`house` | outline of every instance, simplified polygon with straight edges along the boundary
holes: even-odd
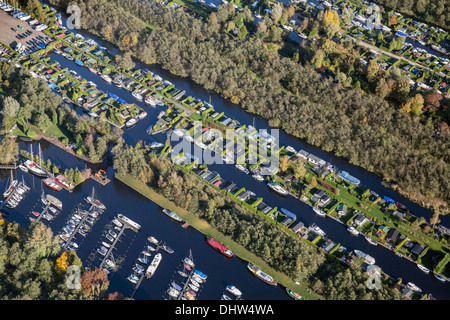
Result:
[[[320,198],[319,205],[319,207],[324,207],[328,205],[331,201],[332,200],[331,197],[326,194],[324,195]]]
[[[423,244],[416,244],[411,251],[411,254],[415,256],[416,258],[424,251],[425,247]]]
[[[404,214],[397,210],[396,210],[391,214],[394,216],[402,220],[404,219]]]
[[[308,160],[309,153],[303,150],[300,150],[297,154],[299,157],[305,159],[303,160]]]
[[[400,235],[400,232],[396,229],[390,229],[385,239],[393,244],[395,244],[397,241]]]
[[[340,203],[337,208],[337,212],[338,216],[342,216],[346,214],[348,209],[347,205],[344,203]]]
[[[390,230],[390,228],[386,226],[380,226],[377,231],[379,233],[385,233],[387,234]]]
[[[322,249],[327,252],[329,252],[334,248],[336,244],[333,242],[329,240],[328,239],[326,243],[322,245]]]
[[[224,186],[223,190],[227,191],[228,192],[229,192],[236,187],[236,184],[232,182],[230,182],[230,183]]]
[[[369,221],[369,220],[363,213],[359,213],[357,217],[354,218],[354,223],[358,226],[360,227],[364,225],[365,223]]]

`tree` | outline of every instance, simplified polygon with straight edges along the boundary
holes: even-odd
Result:
[[[321,68],[322,66],[325,55],[323,51],[324,50],[318,50],[316,51],[311,61],[311,63],[315,69]]]
[[[280,158],[279,166],[280,170],[284,172],[285,171],[288,169],[289,165],[289,157],[286,155]]]
[[[18,114],[20,108],[20,104],[17,101],[17,100],[9,96],[8,96],[3,100],[3,104],[1,113],[5,116],[12,118],[16,118]]]
[[[431,218],[430,219],[430,224],[434,225],[433,226],[433,227],[438,223],[440,222],[439,215],[440,215],[439,211],[434,211],[434,212]]]
[[[85,295],[100,298],[102,294],[106,291],[109,285],[108,275],[103,269],[99,269],[95,268],[96,269],[90,269],[84,272],[83,273],[80,279],[81,287],[82,287],[82,291]]]
[[[422,109],[424,105],[424,100],[421,94],[417,94],[412,98],[410,100],[411,105],[410,103],[411,112],[415,115],[419,115],[422,113]]]
[[[56,261],[55,268],[55,272],[59,275],[66,273],[68,265],[68,261],[67,263],[68,257],[68,252],[66,249]]]
[[[304,164],[301,160],[297,159],[292,163],[291,167],[292,167],[294,177],[300,180],[301,179],[306,175],[306,169]]]
[[[274,24],[276,25],[281,18],[283,12],[283,8],[281,3],[277,2],[273,5],[270,15],[270,16],[273,21]]]

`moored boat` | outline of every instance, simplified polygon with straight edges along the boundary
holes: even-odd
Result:
[[[429,269],[424,266],[420,264],[417,264],[417,267],[422,271],[427,274],[430,272],[430,269]]]
[[[237,297],[241,297],[242,293],[238,288],[233,285],[228,285],[227,287],[226,285],[226,290],[231,293]]]
[[[174,250],[165,244],[161,246],[161,249],[170,254],[171,254],[175,251]]]
[[[18,166],[19,168],[20,169],[24,172],[28,172],[28,168],[25,166],[21,164]]]
[[[153,276],[160,263],[162,259],[162,255],[159,253],[157,253],[150,264],[146,271],[146,277],[149,278]]]
[[[349,226],[347,229],[347,231],[351,233],[353,235],[357,236],[359,235],[359,231],[356,230],[353,226]]]
[[[208,238],[207,241],[208,244],[215,249],[226,256],[230,258],[232,258],[234,255],[235,254],[224,245],[213,238]]]
[[[350,175],[349,173],[345,171],[341,171],[339,174],[340,177],[346,181],[356,185],[357,187],[360,183],[360,180]]]
[[[286,288],[286,291],[290,297],[296,300],[304,300],[304,298],[300,295],[292,290],[288,288]]]
[[[439,274],[436,273],[434,274],[435,278],[442,282],[446,282],[446,278]]]
[[[143,99],[142,95],[136,92],[132,92],[132,96],[136,99],[140,101],[144,100]]]
[[[255,180],[259,182],[263,182],[264,181],[264,177],[259,174],[255,174],[251,176],[255,179]]]
[[[250,263],[248,263],[247,267],[249,271],[253,273],[254,275],[262,280],[268,284],[273,286],[277,286],[278,282],[271,276],[265,273],[257,266]]]
[[[43,168],[38,165],[33,161],[29,160],[27,160],[24,162],[24,166],[29,170],[27,171],[33,174],[34,174],[39,177],[46,177],[47,175]]]
[[[411,282],[408,282],[407,285],[407,287],[414,291],[419,293],[423,291],[418,287],[418,286]]]
[[[287,196],[288,192],[288,191],[283,188],[279,185],[273,182],[268,182],[270,183],[267,183],[268,188],[275,192],[276,193],[282,196]]]
[[[56,191],[60,191],[62,188],[58,183],[57,185],[56,181],[50,178],[47,178],[43,180],[43,182],[44,184],[51,189]]]
[[[158,244],[159,241],[154,237],[153,236],[149,236],[147,239],[148,242],[149,240],[149,242],[154,244]]]
[[[202,272],[199,270],[195,270],[194,272],[204,281],[207,279],[207,275]]]
[[[165,214],[171,218],[176,221],[181,222],[182,220],[177,214],[169,210],[164,208],[163,211]]]
[[[370,237],[369,236],[365,236],[366,241],[375,246],[379,245],[377,244],[379,243]]]
[[[131,118],[131,119],[127,121],[125,125],[127,126],[125,127],[129,127],[127,128],[134,126],[136,123],[137,125],[138,120],[134,118]]]
[[[326,215],[324,211],[317,208],[318,207],[313,207],[313,211],[318,215],[322,217],[326,217],[324,216]]]
[[[138,231],[141,229],[141,225],[135,222],[122,214],[118,214],[117,218],[120,219],[118,220],[127,224],[133,228],[134,229]]]

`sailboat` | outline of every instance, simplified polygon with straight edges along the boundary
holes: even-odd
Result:
[[[106,210],[106,206],[97,199],[95,197],[95,188],[93,187],[91,196],[86,197],[85,201],[94,206],[102,210]]]
[[[30,146],[31,150],[31,159],[32,160],[28,159],[24,162],[25,167],[29,170],[27,171],[39,177],[47,177],[47,175],[46,171],[42,168],[41,163],[41,158],[42,160],[40,145],[39,143],[39,157],[40,165],[36,164],[37,163],[33,161],[33,156],[32,145]]]
[[[11,172],[11,182],[9,186],[6,190],[3,195],[4,198],[8,198],[15,190],[18,184],[18,181],[13,179],[12,170]]]

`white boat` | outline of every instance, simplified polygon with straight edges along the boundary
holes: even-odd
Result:
[[[152,243],[157,245],[159,241],[154,237],[153,236],[149,236],[147,239],[148,241]]]
[[[123,225],[121,222],[116,219],[115,219],[112,221],[113,223],[114,224],[118,227],[122,227]]]
[[[427,274],[430,272],[430,269],[429,269],[424,266],[420,264],[417,264],[417,267],[422,271]]]
[[[259,174],[255,174],[251,176],[255,179],[255,180],[259,182],[263,182],[264,181],[264,177]]]
[[[106,243],[107,242],[102,241],[102,245],[106,248],[110,248],[110,244]]]
[[[226,288],[227,291],[238,297],[240,297],[242,294],[240,290],[233,285],[228,285]]]
[[[181,222],[182,220],[177,214],[165,208],[164,207],[163,211],[165,214],[176,221]]]
[[[194,285],[191,283],[187,285],[195,292],[196,292],[200,289]]]
[[[353,235],[357,236],[359,235],[359,231],[356,230],[353,226],[349,226],[347,229],[347,231],[351,233]]]
[[[183,261],[183,262],[192,267],[193,267],[195,266],[193,261],[187,257],[185,257]]]
[[[235,167],[240,171],[245,171],[245,167],[240,164],[236,164]]]
[[[128,282],[129,281],[135,284],[139,281],[139,278],[135,275],[133,274],[127,277]]]
[[[446,280],[446,278],[439,274],[434,274],[435,278],[442,282],[445,282]]]
[[[139,119],[143,119],[147,116],[147,112],[143,111],[144,112],[141,112],[138,116]]]
[[[174,298],[177,298],[179,296],[180,292],[172,287],[170,287],[167,292],[169,295],[170,296]]]
[[[365,236],[366,241],[375,246],[379,245],[378,244],[378,242],[368,236]]]
[[[326,213],[325,215],[325,212],[315,207],[313,207],[313,211],[318,215],[322,217],[325,217]]]
[[[128,127],[128,128],[133,126],[139,121],[135,118],[133,118],[129,120],[126,122],[126,127]]]
[[[279,185],[273,182],[271,182],[267,183],[267,185],[271,190],[278,194],[282,196],[287,196],[288,192],[289,191],[287,191]]]
[[[28,172],[28,168],[21,164],[17,167],[20,167],[18,168],[25,172]]]
[[[407,285],[407,287],[414,291],[419,293],[423,291],[418,287],[418,286],[411,282],[408,282]]]
[[[111,83],[112,81],[112,79],[107,75],[103,74],[102,73],[101,78],[108,83]]]
[[[365,262],[370,265],[374,265],[375,264],[375,260],[372,256],[368,255],[366,255],[365,258]]]
[[[117,218],[118,216],[119,221],[123,222],[127,224],[133,228],[138,231],[141,229],[141,226],[137,223],[127,217],[122,214],[118,214]]]

